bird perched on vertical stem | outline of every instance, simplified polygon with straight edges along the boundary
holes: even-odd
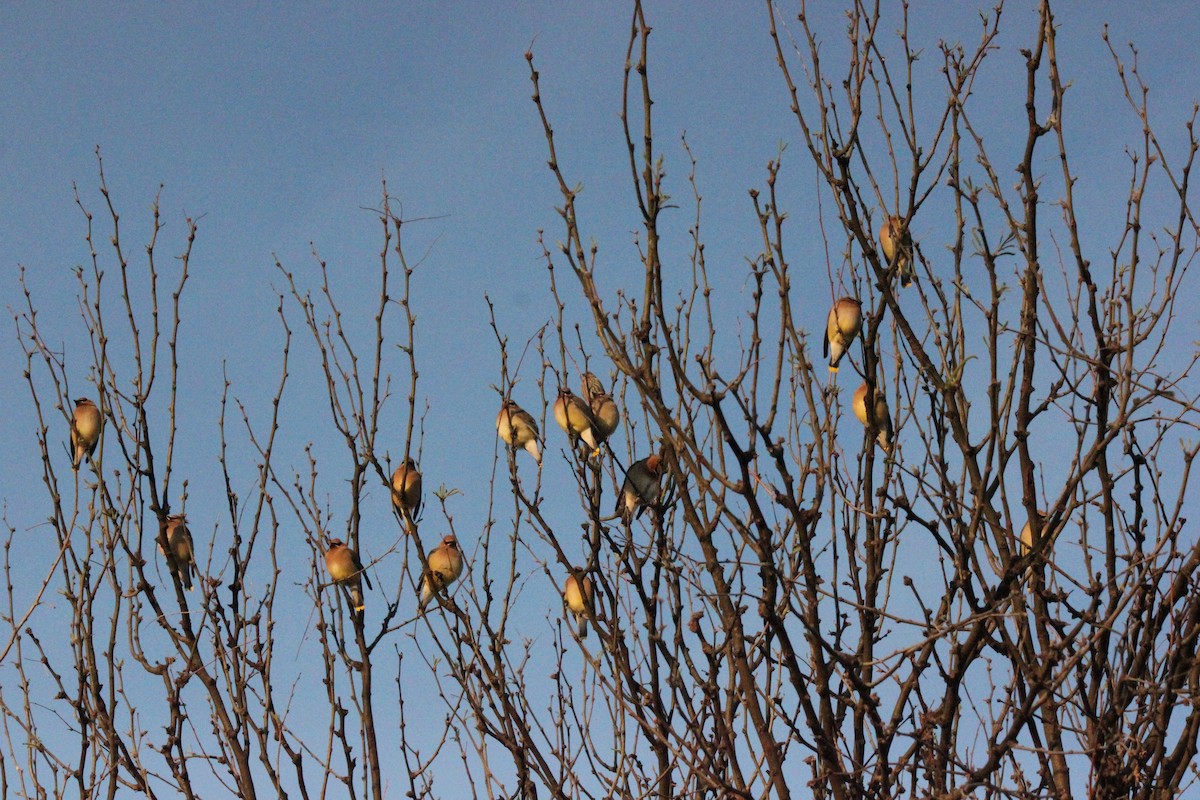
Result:
[[[580,638],[586,638],[588,630],[588,616],[594,616],[594,605],[593,601],[594,591],[593,584],[590,578],[579,568],[572,568],[572,572],[567,578],[564,585],[564,599],[568,608],[572,613],[578,626],[578,634]]]
[[[192,538],[183,514],[167,516],[164,525],[168,550],[164,550],[160,542],[159,551],[168,559],[168,563],[179,578],[185,589],[192,590],[195,571],[195,563]]]
[[[422,477],[413,458],[406,458],[404,462],[393,472],[391,493],[393,505],[403,518],[410,520],[414,520],[420,508],[422,496]]]
[[[839,362],[861,330],[862,322],[861,304],[856,298],[843,297],[834,304],[829,313],[823,354],[829,361],[829,371],[835,374],[838,370]]]
[[[647,507],[658,505],[662,490],[661,478],[662,458],[656,453],[644,459],[634,462],[627,471],[620,494],[617,499],[616,512],[620,514],[625,524],[629,525],[635,517],[639,517]]]
[[[616,430],[620,421],[619,409],[610,393],[606,391],[600,379],[591,372],[585,372],[581,377],[581,386],[583,398],[588,405],[594,422],[593,431],[596,436],[597,441],[604,441]]]
[[[896,267],[901,279],[901,284],[905,289],[914,283],[913,244],[910,233],[903,225],[903,220],[899,217],[887,216],[882,225],[879,232],[879,238],[882,251],[889,264],[895,263]]]
[[[326,567],[335,584],[342,585],[349,589],[354,612],[363,612],[365,605],[360,584],[365,580],[368,588],[374,589],[369,577],[365,572],[357,553],[339,539],[332,539],[325,554]]]
[[[893,442],[893,426],[890,417],[884,393],[877,388],[874,392],[873,403],[867,404],[867,387],[864,383],[855,392],[852,399],[852,409],[854,414],[864,426],[874,427],[877,431],[877,441],[885,453],[891,453]],[[868,404],[873,411],[868,418]]]
[[[512,447],[522,447],[534,457],[539,466],[541,465],[541,454],[538,447],[538,428],[535,419],[514,401],[510,399],[504,401],[496,422],[498,434],[501,439]]]
[[[420,592],[418,608],[422,614],[435,593],[441,593],[460,576],[463,570],[463,559],[458,543],[453,535],[446,535],[440,544],[427,554],[426,567],[420,583]]]
[[[1031,522],[1027,520],[1020,533],[1018,544],[1018,549],[1019,555],[1024,556],[1032,551],[1034,544]],[[1045,518],[1045,512],[1038,508],[1036,511],[1038,518],[1044,522]],[[1043,538],[1045,535],[1045,528],[1043,527]]]
[[[554,405],[553,411],[556,422],[566,432],[573,444],[577,439],[582,439],[594,452],[598,450],[598,445],[593,428],[595,424],[589,406],[567,388],[563,386]]]
[[[73,470],[77,471],[85,456],[90,459],[96,448],[101,437],[102,418],[99,410],[92,400],[85,398],[80,398],[75,401],[75,406],[71,422],[70,437],[73,454]]]

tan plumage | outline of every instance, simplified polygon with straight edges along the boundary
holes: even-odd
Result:
[[[850,297],[842,297],[833,306],[829,312],[824,350],[824,356],[829,359],[829,372],[836,373],[841,359],[861,330],[862,322],[861,304],[858,300]]]
[[[442,543],[428,553],[425,570],[420,583],[419,609],[422,613],[435,593],[441,593],[460,576],[463,570],[463,561],[461,552],[454,536],[448,535],[443,538]]]
[[[99,410],[92,400],[85,398],[78,398],[76,402],[71,423],[70,438],[73,454],[73,470],[77,470],[86,455],[89,459],[94,452],[100,439],[102,426],[102,418]]]
[[[587,637],[589,616],[594,616],[594,592],[592,580],[578,568],[574,568],[566,580],[564,586],[564,599],[567,606],[574,616],[577,624],[580,638]]]
[[[598,441],[604,441],[618,428],[620,420],[620,413],[617,405],[611,395],[602,392],[593,396],[591,403],[592,416],[595,423],[594,430]]]
[[[641,515],[647,507],[659,504],[662,489],[661,476],[662,459],[657,453],[633,463],[628,470],[620,493],[617,499],[616,512],[620,514],[625,524],[630,524],[635,517]]]
[[[1032,551],[1034,543],[1031,522],[1027,521],[1021,530],[1018,542],[1018,547],[1019,555],[1023,556]],[[1039,518],[1045,520],[1045,512],[1038,508],[1037,513]],[[1043,527],[1043,536],[1046,530]]]
[[[873,412],[870,422],[877,430],[877,441],[885,453],[890,453],[893,445],[893,426],[890,417],[884,393],[877,388],[874,394],[874,401],[871,405]],[[852,400],[852,409],[854,414],[865,427],[869,424],[867,409],[868,405],[866,401],[867,387],[865,383],[855,391]]]
[[[594,422],[593,431],[597,442],[603,442],[618,428],[620,420],[620,412],[612,396],[605,388],[601,380],[594,374],[590,372],[584,372],[581,377],[581,389],[583,400],[588,406]]]
[[[413,459],[409,458],[393,472],[391,494],[394,507],[402,516],[412,520],[417,516],[421,504],[422,494],[422,477]]]
[[[184,588],[188,590],[193,590],[193,577],[195,573],[195,563],[192,538],[186,523],[185,514],[167,516],[164,525],[169,553],[159,543],[159,551],[166,557],[171,568],[178,576]]]
[[[606,390],[602,381],[593,373],[589,371],[581,374],[581,394],[584,400],[590,405],[594,397],[598,395],[605,394]]]
[[[588,405],[564,386],[560,391],[559,395],[555,402],[553,411],[556,422],[568,435],[572,442],[580,438],[594,451],[598,450],[598,443],[593,430],[595,423]]]
[[[884,221],[879,232],[880,243],[883,254],[890,265],[894,262],[901,279],[901,285],[906,288],[914,283],[913,244],[910,233],[904,226],[901,218],[889,215]]]
[[[538,427],[533,417],[512,400],[505,400],[497,417],[496,425],[499,437],[510,446],[517,447],[522,447],[534,457],[537,463],[541,465],[541,454],[538,447]]]
[[[365,580],[367,587],[373,589],[373,585],[365,572],[357,553],[338,539],[332,539],[324,556],[327,568],[335,584],[343,585],[349,588],[354,612],[362,612],[365,606],[360,583]]]

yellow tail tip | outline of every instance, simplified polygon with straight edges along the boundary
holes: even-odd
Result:
[[[830,364],[829,367],[829,373],[834,374],[838,373],[839,366],[838,368],[838,366],[834,364]]]

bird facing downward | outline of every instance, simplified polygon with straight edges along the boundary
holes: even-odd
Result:
[[[861,304],[858,300],[850,297],[842,297],[833,306],[829,312],[824,350],[824,356],[829,359],[829,371],[835,374],[838,370],[839,362],[861,330],[862,322]]]
[[[862,384],[855,392],[852,399],[852,409],[854,414],[864,426],[871,425],[877,429],[877,441],[885,453],[891,453],[893,441],[893,426],[890,417],[884,393],[877,388],[874,393],[874,401],[870,406],[873,412],[869,424],[866,384]]]
[[[914,283],[913,251],[913,243],[909,231],[903,227],[903,219],[893,216],[887,216],[882,225],[879,232],[879,238],[882,251],[889,265],[894,262],[901,279],[901,284],[905,289]]]
[[[625,524],[629,525],[636,516],[640,517],[647,507],[656,505],[660,502],[661,488],[661,474],[662,460],[660,455],[656,453],[646,458],[633,463],[628,470],[620,493],[617,499],[616,512],[620,514]]]
[[[85,456],[90,458],[94,452],[100,439],[102,422],[102,418],[99,410],[92,400],[85,398],[80,398],[75,401],[75,406],[71,423],[70,437],[73,454],[73,470],[77,471]]]
[[[185,515],[181,514],[167,516],[164,524],[170,556],[168,562],[179,578],[184,588],[190,591],[193,587],[193,579],[195,572],[195,563],[192,538],[190,532],[187,527]],[[168,552],[159,544],[159,551],[166,557]]]
[[[504,401],[496,422],[498,434],[501,440],[514,447],[522,447],[533,456],[536,462],[541,466],[541,455],[538,445],[538,428],[535,419],[514,401],[510,399]]]
[[[578,568],[573,568],[564,585],[564,599],[568,608],[572,613],[578,626],[578,633],[580,638],[586,638],[588,630],[588,616],[594,616],[594,607],[593,600],[594,590],[592,580]]]
[[[369,577],[365,572],[357,553],[339,539],[332,539],[325,554],[326,567],[335,584],[346,586],[349,589],[354,612],[363,612],[365,605],[361,589],[361,582],[365,580],[368,588],[374,589]]]
[[[458,543],[453,535],[446,535],[440,544],[428,553],[426,567],[420,583],[420,594],[418,604],[419,610],[422,614],[435,593],[441,593],[460,576],[463,570],[463,559]]]
[[[593,429],[595,423],[588,405],[564,386],[560,392],[553,409],[555,420],[568,435],[572,442],[582,439],[594,452],[598,450],[598,445]]]
[[[392,477],[392,488],[391,493],[393,505],[403,518],[413,520],[418,515],[422,497],[422,477],[413,458],[407,458],[395,471]]]

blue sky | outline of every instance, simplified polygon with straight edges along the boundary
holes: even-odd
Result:
[[[274,307],[282,285],[274,258],[315,288],[312,248],[329,263],[339,295],[368,322],[381,242],[375,213],[383,177],[408,218],[432,217],[407,229],[409,258],[425,257],[414,278],[422,399],[430,403],[423,462],[427,489],[441,484],[462,489],[455,520],[466,540],[487,521],[499,361],[483,295],[496,303],[498,325],[520,345],[553,314],[536,233],[561,239],[558,205],[523,54],[532,44],[565,175],[584,186],[579,208],[601,249],[602,287],[610,292],[638,273],[632,236],[639,224],[617,115],[629,21],[625,6],[607,3],[299,5],[4,5],[0,13],[0,292],[6,311],[22,304],[16,275],[22,264],[51,339],[64,343],[76,386],[83,387],[86,346],[76,308],[73,268],[88,258],[71,185],[102,224],[94,150],[100,147],[127,250],[137,265],[149,230],[151,202],[162,183],[160,253],[181,251],[185,214],[201,220],[183,312],[185,338],[180,471],[188,477],[193,528],[211,532],[224,521],[202,511],[222,498],[215,429],[224,363],[237,396],[263,421],[277,381],[281,333]],[[783,199],[794,219],[790,256],[794,264],[812,264],[817,302],[800,310],[799,324],[818,332],[828,311],[824,248],[805,228],[815,217],[814,184],[774,57],[760,4],[650,3],[651,64],[658,144],[675,198],[688,198],[682,132],[698,158],[709,266],[731,310],[746,302],[745,265],[759,250],[747,189],[763,185],[766,164],[785,143]],[[1124,144],[1135,144],[1139,125],[1116,95],[1117,79],[1099,33],[1108,21],[1114,45],[1137,42],[1160,129],[1175,145],[1199,88],[1195,8],[1181,1],[1141,9],[1125,3],[1063,4],[1058,13],[1064,73],[1075,82],[1067,101],[1082,203],[1099,214],[1121,214],[1125,175]],[[29,478],[39,471],[21,352],[9,325],[0,341],[6,458],[0,469],[0,496],[20,544],[35,551],[46,500]],[[345,460],[328,424],[323,390],[310,348],[300,345],[285,406],[298,425],[286,431],[284,463],[302,467],[302,445],[315,442],[335,505],[344,502],[334,475]],[[976,92],[995,92],[993,126],[1020,130],[1022,66],[1014,47],[1028,43],[1035,18],[1029,4],[1014,3],[1005,11],[1003,46]],[[913,11],[933,75],[938,39],[975,41],[979,21],[968,8],[936,4]],[[547,475],[551,516],[565,527],[577,524],[570,477]],[[836,54],[842,10],[817,2],[809,14]],[[672,214],[669,243],[682,249],[692,212],[687,203]],[[558,429],[551,429],[546,464],[563,472]],[[531,586],[532,607],[555,610],[549,587]],[[392,525],[383,489],[375,488],[379,526]],[[584,319],[568,280],[569,317]],[[394,401],[388,412],[400,427],[407,405]],[[547,630],[538,611],[529,622],[531,636]],[[530,406],[535,393],[528,379],[517,397]]]

